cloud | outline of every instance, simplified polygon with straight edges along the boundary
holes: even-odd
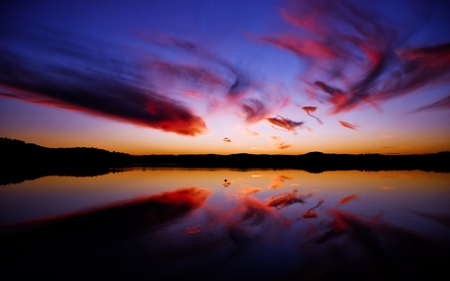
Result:
[[[283,143],[281,143],[278,145],[278,149],[282,150],[292,147],[292,145]]]
[[[317,109],[317,107],[307,106],[302,107],[302,109],[310,116],[315,119],[321,124],[323,123],[320,119],[312,115],[311,113],[314,113]]]
[[[203,95],[202,94],[201,92],[193,91],[185,91],[184,94],[189,97],[195,99],[201,99],[199,98]]]
[[[146,37],[147,42],[163,48],[165,52],[172,52],[174,60],[159,55],[140,52],[129,53],[119,46],[99,42],[92,38],[49,29],[41,30],[28,28],[20,31],[13,37],[7,39],[25,47],[12,49],[6,44],[1,45],[0,63],[4,66],[0,71],[0,95],[4,97],[68,109],[187,136],[195,136],[203,134],[208,131],[205,121],[188,105],[189,99],[183,102],[183,98],[193,98],[201,102],[215,108],[222,107],[231,107],[237,110],[247,124],[259,122],[289,102],[283,94],[271,95],[263,83],[259,83],[243,70],[214,54],[197,44],[167,36],[162,36],[158,39]],[[100,52],[101,48],[109,51]],[[28,48],[32,50],[23,51]]]
[[[260,134],[259,133],[255,131],[251,131],[251,130],[247,128],[247,133],[252,136],[259,136]]]
[[[275,141],[275,144],[274,144],[276,148],[281,150],[286,149],[292,147],[292,145],[288,144],[285,143],[282,138],[281,138],[277,136],[271,136],[270,138]]]
[[[339,119],[339,123],[344,127],[351,129],[356,130],[356,126],[353,125],[347,122],[341,121]]]
[[[267,36],[249,35],[252,39],[273,45],[292,53],[305,64],[304,72],[299,75],[300,80],[306,82],[305,92],[321,101],[326,101],[332,106],[330,112],[334,114],[352,110],[360,106],[369,105],[379,109],[378,103],[412,93],[418,89],[440,85],[449,81],[450,43],[412,47],[408,40],[411,35],[426,22],[430,9],[414,4],[402,6],[404,17],[393,17],[383,12],[381,5],[370,2],[323,0],[306,0],[304,1],[288,1],[288,5],[281,11],[281,16],[285,22],[293,27],[292,31]],[[327,95],[315,95],[314,87]]]
[[[427,105],[420,107],[413,111],[412,112],[414,113],[423,111],[428,110],[447,109],[449,109],[450,107],[450,96],[447,96],[437,101]]]
[[[268,115],[270,114],[271,110],[271,109],[267,107],[265,103],[258,99],[250,99],[244,102],[243,102],[241,106],[244,113],[246,122],[250,123],[254,123],[259,121],[263,119]]]
[[[227,107],[230,106],[237,108],[240,114],[243,113],[243,119],[248,124],[252,124],[258,122],[289,103],[289,100],[284,93],[270,87],[270,86],[258,81],[242,68],[232,64],[224,59],[201,46],[199,42],[194,43],[167,35],[162,35],[158,37],[145,37],[144,39],[150,43],[164,48],[173,50],[178,56],[180,51],[192,55],[199,61],[201,65],[208,65],[208,67],[197,67],[178,65],[171,67],[169,62],[168,70],[171,74],[175,74],[180,78],[192,80],[196,85],[201,84],[207,85],[208,92],[217,92],[225,96],[222,101],[214,100]]]
[[[388,99],[400,95],[408,93],[425,86],[433,86],[437,84],[448,83],[448,80],[450,72],[448,65],[450,62],[450,43],[445,44],[414,48],[405,48],[397,50],[397,54],[401,60],[401,71],[398,73],[387,84],[376,97],[378,99]]]
[[[230,143],[232,141],[228,138],[223,138],[223,141]]]
[[[153,59],[148,62],[147,69],[148,73],[151,73],[152,77],[165,87],[173,87],[178,84],[184,88],[189,87],[208,90],[227,89],[227,79],[214,71],[216,70],[210,68],[182,63],[178,63],[157,59]],[[197,91],[188,91],[191,93],[200,93]]]
[[[94,115],[122,121],[187,136],[195,136],[206,132],[207,128],[204,120],[181,102],[168,97],[167,93],[157,91],[144,81],[140,81],[142,64],[128,58],[112,57],[107,54],[98,54],[95,48],[89,48],[96,43],[93,39],[75,38],[67,39],[60,34],[54,34],[57,39],[50,40],[44,36],[36,35],[35,42],[25,42],[29,44],[35,43],[39,45],[35,52],[53,52],[58,61],[50,56],[41,55],[33,57],[33,52],[13,52],[7,49],[3,49],[3,53],[0,57],[0,62],[3,66],[0,70],[0,89],[4,97],[14,98],[26,101],[60,107]],[[48,36],[52,36],[50,30]]]
[[[196,234],[201,232],[200,228],[199,230],[200,224],[199,224],[191,227],[186,228],[185,232],[183,233],[186,234]]]
[[[267,118],[267,119],[269,122],[275,125],[285,129],[289,131],[293,131],[295,134],[295,129],[302,126],[304,122],[298,122],[279,116],[281,117]]]

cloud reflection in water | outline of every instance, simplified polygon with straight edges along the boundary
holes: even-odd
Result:
[[[131,280],[152,279],[240,280],[256,278],[262,280],[334,280],[338,277],[348,280],[396,280],[400,278],[415,280],[427,280],[437,274],[448,274],[446,267],[449,263],[448,241],[436,241],[384,222],[382,216],[368,217],[341,210],[345,206],[352,204],[360,196],[352,195],[344,197],[337,202],[328,202],[320,198],[316,200],[313,193],[299,194],[296,189],[261,200],[254,196],[262,189],[252,188],[238,190],[241,196],[234,196],[230,204],[205,204],[212,191],[191,186],[125,203],[60,217],[22,223],[3,228],[0,242],[2,262],[5,266],[1,273],[20,277],[37,275],[48,278],[66,278],[69,271],[74,279],[86,276],[101,278],[118,278]]]

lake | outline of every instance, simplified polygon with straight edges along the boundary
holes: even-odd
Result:
[[[252,280],[334,280],[338,277],[349,280],[385,280],[394,279],[427,280],[435,274],[449,274],[445,268],[450,264],[450,173],[441,173],[417,171],[332,171],[320,173],[310,173],[300,170],[260,170],[157,168],[132,168],[93,177],[49,176],[16,184],[0,186],[0,214],[2,258],[8,275],[19,268],[29,269],[21,273],[25,277],[67,278],[68,271],[75,280],[88,273],[97,278],[141,279]]]

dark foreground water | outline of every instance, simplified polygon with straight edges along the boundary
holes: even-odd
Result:
[[[386,171],[376,172],[340,171],[315,174],[293,170],[165,169],[135,169],[94,177],[47,177],[12,185],[0,186],[0,278],[44,277],[48,280],[86,279],[159,280],[374,280],[450,280],[450,174],[415,171]]]

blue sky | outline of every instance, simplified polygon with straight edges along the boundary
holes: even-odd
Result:
[[[168,153],[240,153],[298,154],[316,150],[333,153],[429,153],[450,149],[450,76],[450,36],[448,32],[450,5],[445,1],[325,1],[140,1],[10,1],[3,4],[0,22],[5,28],[0,31],[1,64],[0,73],[0,135],[52,147],[69,146],[91,146],[137,154]]]

